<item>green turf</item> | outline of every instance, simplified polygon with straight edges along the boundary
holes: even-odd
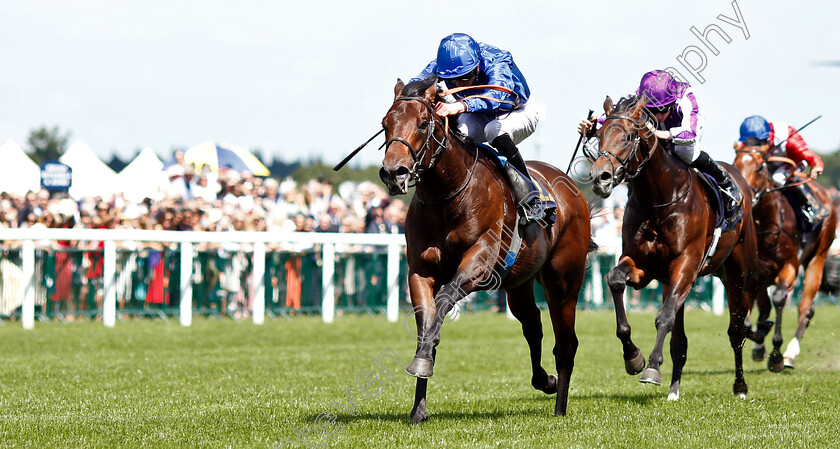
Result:
[[[393,349],[406,364],[413,354],[413,343],[400,324],[387,323],[382,317],[342,316],[329,326],[310,316],[268,321],[263,327],[244,322],[197,319],[191,328],[181,328],[176,321],[136,320],[118,323],[113,330],[91,322],[38,324],[35,331],[23,331],[16,322],[0,326],[2,361],[0,365],[0,447],[198,447],[269,448],[306,430],[312,447],[472,447],[657,448],[840,447],[840,346],[834,333],[840,326],[840,308],[821,305],[805,337],[796,370],[775,374],[749,359],[749,345],[744,349],[749,396],[745,401],[732,396],[733,360],[726,333],[727,319],[696,310],[686,314],[690,350],[682,384],[682,398],[676,403],[666,401],[667,388],[637,383],[637,377],[625,375],[611,311],[579,312],[577,329],[580,342],[571,388],[568,417],[553,417],[554,398],[531,389],[526,345],[517,322],[489,312],[466,315],[456,322],[446,324],[429,393],[430,421],[417,427],[408,423],[415,380],[403,373],[382,383],[371,399],[355,395],[357,412],[337,412],[337,422],[319,421],[319,415],[348,405],[347,393],[366,378],[380,352]],[[653,313],[631,314],[634,337],[646,356],[653,346]],[[554,372],[549,338],[544,344],[544,367]],[[786,312],[786,339],[792,334],[795,310]],[[666,350],[663,379],[670,380],[670,359]],[[333,433],[331,440],[318,436],[320,429]],[[542,318],[550,339],[551,333],[546,313]],[[299,440],[284,447],[307,447]]]

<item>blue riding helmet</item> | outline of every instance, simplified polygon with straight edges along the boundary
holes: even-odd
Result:
[[[760,140],[766,140],[769,138],[771,130],[770,124],[761,116],[756,115],[745,118],[740,127],[740,135],[739,142],[744,143],[749,137],[754,137]]]
[[[473,38],[466,34],[460,33],[455,33],[442,39],[438,49],[435,73],[442,78],[455,78],[463,76],[467,74],[480,65],[480,49],[479,45]]]

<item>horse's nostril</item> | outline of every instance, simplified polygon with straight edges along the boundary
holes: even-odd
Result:
[[[410,173],[408,167],[404,166],[399,166],[395,172],[396,177],[404,177],[409,175]]]
[[[382,182],[386,184],[387,184],[390,178],[388,171],[384,168],[380,168],[379,172],[379,176]]]
[[[611,175],[610,173],[605,171],[606,172],[602,172],[599,178],[602,181],[606,181],[610,180],[612,176]]]

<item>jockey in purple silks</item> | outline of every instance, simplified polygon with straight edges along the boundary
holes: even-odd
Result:
[[[530,100],[530,90],[524,77],[515,63],[510,53],[488,44],[477,42],[467,34],[455,33],[441,40],[436,59],[431,61],[422,72],[410,81],[417,81],[436,75],[445,83],[447,89],[466,86],[492,85],[510,89],[515,95],[492,89],[475,89],[458,92],[453,95],[456,102],[439,102],[434,109],[439,116],[457,115],[458,129],[475,141],[489,143],[510,162],[505,168],[517,206],[526,221],[542,220],[545,216],[538,190],[534,192],[521,175],[531,178],[516,145],[533,133],[540,118],[543,114],[542,106]],[[470,98],[475,94],[501,100],[496,101],[480,98]]]
[[[656,119],[657,125],[654,130],[652,124],[647,124],[661,142],[688,165],[712,176],[720,186],[722,193],[727,197],[726,212],[727,217],[739,206],[743,198],[728,173],[721,168],[700,146],[704,123],[704,109],[699,105],[694,92],[689,84],[680,82],[667,72],[658,69],[644,74],[635,95],[646,98],[645,107],[649,114]],[[605,115],[595,119],[582,121],[577,128],[582,135],[591,135],[605,120]]]

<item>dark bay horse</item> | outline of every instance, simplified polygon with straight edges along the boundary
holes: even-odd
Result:
[[[695,172],[666,150],[647,126],[651,119],[644,112],[645,100],[634,97],[623,99],[616,107],[608,96],[604,104],[606,121],[598,131],[600,149],[594,159],[591,171],[594,193],[607,198],[615,186],[626,180],[632,190],[625,211],[622,229],[622,254],[617,265],[609,272],[607,280],[614,300],[618,337],[622,343],[626,371],[630,374],[642,373],[639,381],[660,385],[661,379],[660,368],[665,337],[671,332],[670,352],[674,368],[668,400],[679,399],[681,373],[686,362],[687,342],[684,325],[684,303],[698,276],[713,274],[721,279],[725,287],[730,315],[728,333],[735,360],[735,378],[733,392],[745,398],[748,388],[743,376],[742,349],[747,330],[744,321],[755,297],[755,286],[751,281],[756,265],[756,235],[750,211],[745,209],[743,219],[731,229],[722,233],[713,256],[706,256],[715,228],[715,217],[708,194]],[[631,329],[627,321],[623,301],[624,291],[628,285],[639,290],[655,279],[663,286],[663,304],[656,316],[656,341],[646,369],[644,357],[631,339]],[[744,194],[746,205],[751,201],[751,192],[744,178],[732,167],[727,164],[722,167],[727,170]]]
[[[835,236],[837,216],[831,197],[826,189],[813,180],[807,180],[808,185],[829,211],[829,215],[817,229],[805,235],[797,222],[797,217],[793,207],[779,188],[775,187],[767,166],[769,145],[748,146],[736,151],[735,167],[743,174],[755,194],[756,199],[753,210],[758,240],[759,264],[757,279],[762,286],[776,285],[771,302],[776,311],[776,324],[773,339],[773,349],[768,360],[768,368],[773,371],[782,371],[785,366],[793,368],[799,351],[799,343],[814,313],[813,301],[822,281],[824,267],[828,252]],[[794,283],[801,265],[805,270],[803,294],[799,304],[797,329],[783,356],[780,350],[783,340],[781,326],[783,309],[793,293]],[[761,288],[757,300],[759,315],[753,340],[757,343],[753,350],[753,360],[762,361],[765,354],[763,340],[772,325],[768,320],[771,306],[766,288]]]
[[[518,249],[510,247],[517,228],[516,206],[504,175],[493,161],[446,127],[434,112],[436,102],[441,101],[434,77],[404,85],[400,80],[394,88],[395,100],[382,122],[386,137],[386,150],[379,175],[392,196],[406,194],[411,181],[417,185],[407,213],[405,230],[409,271],[409,287],[417,329],[416,355],[405,371],[418,378],[411,420],[416,423],[427,420],[426,393],[428,378],[432,377],[436,351],[444,318],[458,300],[475,291],[501,287],[507,291],[510,310],[520,322],[530,350],[533,387],[548,394],[557,393],[555,415],[566,414],[569,384],[578,342],[574,329],[576,302],[584,279],[586,258],[590,248],[590,213],[584,197],[565,174],[548,164],[533,162],[528,164],[534,177],[543,181],[559,205],[554,225],[536,222],[525,225],[517,260],[505,276],[501,276],[507,254]],[[558,375],[549,376],[541,366],[542,326],[533,291],[535,278],[545,288],[555,339],[554,353]]]

